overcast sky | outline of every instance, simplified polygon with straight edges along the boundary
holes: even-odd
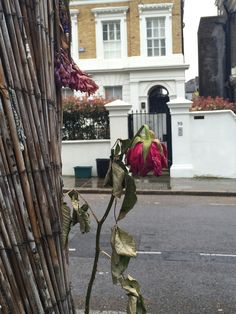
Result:
[[[184,30],[184,41],[185,59],[186,63],[190,65],[190,69],[185,72],[186,77],[186,81],[193,78],[198,75],[198,51],[197,38],[197,34],[200,18],[200,17],[207,16],[217,15],[217,9],[215,5],[215,0],[185,0],[184,13],[184,21],[185,25]]]

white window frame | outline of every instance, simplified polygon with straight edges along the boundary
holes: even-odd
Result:
[[[79,41],[78,26],[78,22],[79,10],[77,9],[70,9],[71,23],[71,33],[72,37],[71,44],[71,54],[76,63],[79,58]]]
[[[113,22],[120,21],[120,25],[121,47],[121,58],[123,58],[127,57],[127,30],[126,15],[128,10],[128,6],[122,6],[118,7],[110,7],[96,8],[92,9],[92,13],[93,12],[95,16],[96,30],[96,55],[98,59],[104,59],[103,38],[103,22],[107,22],[111,21]]]
[[[153,18],[164,17],[165,19],[165,29],[166,43],[165,41],[166,47],[166,52],[165,56],[153,56],[156,57],[163,57],[171,55],[173,53],[172,42],[172,13],[173,3],[163,3],[161,4],[141,4],[137,7],[139,7],[140,25],[140,48],[141,56],[152,58],[152,56],[148,56],[147,51],[147,38],[146,19],[149,18]]]
[[[122,101],[123,97],[123,86],[121,85],[107,85],[103,87],[104,91],[104,96],[106,99],[106,89],[111,88],[113,89],[113,93],[114,91],[115,88],[119,88],[121,92],[121,98],[110,98],[113,99],[121,99]]]

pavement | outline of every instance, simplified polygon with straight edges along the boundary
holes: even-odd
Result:
[[[216,196],[236,196],[236,179],[205,177],[183,178],[170,178],[167,172],[165,175],[159,177],[149,176],[143,178],[139,177],[135,178],[137,194],[149,194],[178,195],[187,195]],[[92,193],[107,194],[111,192],[111,188],[104,187],[104,179],[96,177],[86,178],[76,178],[73,176],[63,176],[64,190],[76,189],[82,193]]]

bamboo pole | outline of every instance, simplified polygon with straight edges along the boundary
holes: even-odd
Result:
[[[59,48],[61,43],[57,33],[58,27],[58,1],[13,1],[5,0],[0,3],[0,46],[1,50],[0,65],[0,164],[0,224],[2,231],[0,238],[0,278],[1,282],[0,301],[4,306],[6,312],[15,313],[42,313],[49,311],[56,313],[74,313],[67,272],[67,261],[61,245],[60,236],[60,211],[62,191],[60,150],[61,120],[61,97],[55,87],[53,62],[55,45]],[[13,304],[8,304],[11,299]],[[26,136],[25,140],[22,134]]]

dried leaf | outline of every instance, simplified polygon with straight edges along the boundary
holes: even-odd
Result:
[[[113,195],[116,197],[120,198],[122,194],[123,190],[123,184],[125,176],[125,172],[124,169],[122,169],[118,163],[114,162],[112,164],[112,177]]]
[[[71,227],[71,221],[72,223],[71,216],[71,212],[70,208],[65,204],[67,203],[63,203],[62,208],[62,244],[64,249],[67,246],[68,242],[68,238]]]
[[[122,204],[118,218],[118,220],[120,220],[124,218],[129,211],[133,208],[137,201],[136,188],[134,178],[127,174],[126,174],[125,178],[125,182],[126,186],[124,199]]]
[[[111,241],[112,250],[111,265],[112,279],[114,284],[118,284],[117,283],[124,272],[127,268],[129,263],[130,257],[128,256],[123,255],[123,256],[118,254],[116,250],[116,245],[117,241],[116,237],[117,231],[117,227],[113,227],[115,228],[112,228]]]
[[[112,182],[112,162],[110,161],[109,167],[106,175],[104,181],[104,185],[105,187],[108,186],[112,187],[113,183]]]
[[[121,256],[117,254],[115,250],[113,248],[111,259],[111,269],[113,285],[118,283],[120,278],[124,272],[127,268],[130,260],[130,257],[125,256]]]
[[[138,282],[133,278],[129,275],[128,274],[127,278],[121,278],[120,281],[122,288],[126,291],[129,298],[128,306],[127,309],[127,313],[130,314],[143,314],[147,313],[143,297],[142,296],[140,290],[140,286]]]
[[[78,223],[80,224],[80,229],[81,233],[88,233],[90,230],[90,216],[88,212],[88,208],[89,208],[88,204],[84,203],[79,209],[73,208],[72,222],[73,226]]]
[[[112,231],[114,239],[114,244],[115,250],[117,253],[119,255],[131,257],[136,257],[137,255],[136,249],[136,245],[133,237],[125,231],[124,231],[118,227],[114,227]]]
[[[138,298],[132,295],[129,295],[128,303],[127,308],[127,314],[136,314],[137,312],[137,302]]]

